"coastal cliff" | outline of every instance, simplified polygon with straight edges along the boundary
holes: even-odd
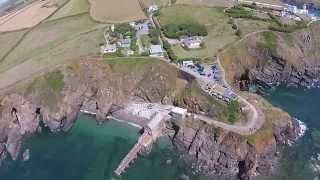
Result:
[[[225,108],[219,102],[201,92],[199,87],[197,87],[192,77],[187,77],[179,72],[176,68],[156,59],[145,58],[121,60],[122,59],[111,60],[107,60],[95,58],[86,58],[72,61],[59,69],[38,77],[29,82],[19,85],[8,94],[1,97],[0,114],[0,162],[7,157],[11,157],[14,160],[21,158],[21,146],[24,139],[37,132],[41,132],[41,128],[49,128],[52,132],[67,131],[72,127],[81,109],[87,110],[96,114],[96,119],[100,123],[106,120],[109,114],[125,105],[131,100],[138,101],[171,104],[179,105],[187,108],[193,112],[207,112],[214,106],[216,110]]]
[[[186,126],[175,128],[176,132],[170,135],[173,143],[182,154],[194,162],[193,166],[195,172],[204,174],[209,179],[226,179],[232,177],[248,180],[260,175],[270,175],[277,165],[277,161],[280,156],[280,147],[294,141],[298,136],[300,129],[297,119],[293,119],[277,108],[265,109],[264,110],[271,114],[279,113],[283,114],[276,119],[268,115],[266,125],[255,134],[248,136],[243,136],[204,124],[200,124],[193,120],[188,121]]]
[[[251,36],[238,45],[223,54],[222,59],[224,66],[226,69],[229,81],[245,90],[249,89],[249,85],[255,84],[265,88],[281,85],[299,87],[320,87],[320,53],[320,38],[319,34],[320,30],[320,23],[313,23],[310,28],[301,30],[290,34],[273,32],[269,31],[261,33],[256,36]]]
[[[72,61],[59,69],[48,73],[16,87],[11,93],[1,97],[0,116],[0,160],[10,157],[14,160],[21,159],[22,144],[24,139],[35,133],[40,132],[44,128],[49,128],[52,132],[67,131],[72,127],[81,109],[95,113],[97,122],[101,123],[106,120],[109,114],[131,101],[138,101],[171,104],[187,108],[190,112],[199,113],[204,113],[217,119],[223,119],[226,105],[203,93],[193,78],[181,72],[174,67],[156,59],[122,59],[108,60],[100,58],[84,58],[84,59]],[[232,174],[244,179],[249,179],[258,173],[262,174],[270,172],[277,156],[278,145],[286,143],[296,137],[298,129],[294,122],[288,114],[278,109],[274,108],[259,96],[254,96],[264,112],[268,115],[263,128],[253,135],[246,137],[199,123],[189,123],[171,136],[174,145],[176,146],[196,163],[197,172],[205,174],[209,177],[217,176],[222,177]]]

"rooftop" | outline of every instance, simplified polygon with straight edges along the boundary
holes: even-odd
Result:
[[[151,45],[150,48],[150,53],[152,54],[163,53],[162,46],[160,45]]]
[[[187,113],[187,109],[179,108],[181,107],[175,107],[171,109],[171,113],[172,112],[176,114],[186,114]]]

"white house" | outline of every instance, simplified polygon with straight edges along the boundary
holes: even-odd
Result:
[[[130,22],[129,25],[134,28],[135,28],[136,23],[133,21],[134,22]]]
[[[292,5],[288,5],[288,8],[285,8],[285,12],[286,11],[296,14],[308,15],[309,13],[308,8],[307,10],[307,6],[305,3],[303,6],[303,9],[300,9],[296,6]]]
[[[130,48],[131,46],[131,38],[129,37],[125,37],[127,38],[121,38],[118,42],[118,46],[122,48]]]
[[[187,48],[190,49],[196,49],[201,48],[201,46],[203,42],[203,37],[199,36],[193,36],[191,37],[184,37],[180,38],[180,41],[182,46]]]
[[[190,61],[184,61],[183,60],[182,65],[186,67],[190,66],[194,66],[194,64],[192,60],[188,60]]]
[[[173,119],[178,120],[182,120],[186,118],[187,114],[187,109],[184,109],[179,107],[175,107],[171,109],[170,114],[171,115]]]
[[[154,4],[150,6],[149,6],[147,11],[148,11],[149,14],[153,13],[159,10],[159,6],[155,4]]]
[[[117,46],[114,44],[107,44],[101,47],[101,53],[106,54],[115,53],[117,50]]]
[[[164,52],[161,46],[162,45],[151,45],[149,50],[150,56],[155,57],[163,57]]]

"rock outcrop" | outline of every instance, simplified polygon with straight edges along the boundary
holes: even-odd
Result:
[[[296,139],[299,128],[294,119],[290,123],[284,126],[273,126],[273,136],[262,148],[258,148],[253,144],[249,142],[247,138],[231,132],[227,132],[223,130],[204,125],[180,128],[175,134],[171,136],[173,143],[181,152],[185,153],[195,161],[195,171],[205,174],[211,179],[226,179],[232,177],[237,177],[240,179],[251,179],[255,176],[260,174],[264,175],[269,174],[272,172],[274,166],[277,161],[279,146]]]
[[[27,84],[23,87],[12,91],[12,93],[4,96],[1,100],[0,111],[0,162],[9,155],[14,160],[21,158],[20,155],[21,146],[24,138],[39,131],[43,128],[49,128],[52,132],[67,131],[72,127],[76,119],[80,109],[88,110],[96,114],[96,118],[98,122],[105,121],[109,113],[119,108],[131,100],[137,100],[151,102],[159,102],[172,103],[176,97],[184,98],[183,91],[190,82],[184,79],[179,78],[179,71],[173,67],[169,67],[163,62],[152,59],[138,66],[146,66],[142,69],[133,70],[134,65],[119,64],[115,67],[98,58],[90,58],[72,62],[61,69],[37,78],[32,82]],[[192,111],[196,111],[200,108],[194,109],[187,102],[186,106]],[[206,97],[202,97],[202,101],[206,101]],[[127,67],[129,70],[122,70]],[[193,101],[197,101],[196,96]]]
[[[301,30],[290,34],[273,32],[264,32],[275,35],[274,47],[265,48],[265,44],[271,42],[265,42],[270,40],[265,40],[263,34],[249,37],[241,47],[237,47],[236,53],[231,50],[223,57],[234,64],[227,68],[227,72],[231,72],[229,79],[232,82],[241,82],[239,87],[247,89],[249,84],[255,83],[262,87],[268,87],[281,85],[299,87],[320,87],[320,39],[320,24],[315,22],[310,28]]]

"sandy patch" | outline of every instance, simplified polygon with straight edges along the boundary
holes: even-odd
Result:
[[[0,32],[11,31],[32,27],[36,25],[56,11],[57,7],[47,0],[48,1],[38,1],[29,5],[25,7],[20,10],[13,12],[2,17],[0,17]]]

